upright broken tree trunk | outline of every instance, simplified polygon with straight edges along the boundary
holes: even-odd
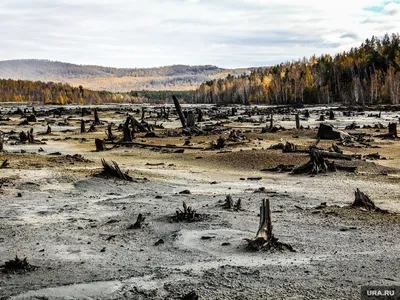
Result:
[[[95,139],[95,144],[97,153],[98,152],[105,151],[105,145],[104,140],[99,139]]]
[[[85,133],[86,131],[85,126],[85,122],[82,118],[81,123],[80,129],[81,127],[80,131],[81,133]]]
[[[204,121],[203,114],[202,110],[199,108],[197,110],[197,122],[199,123]]]
[[[143,122],[145,118],[145,114],[146,110],[145,107],[142,107],[142,111],[141,120]]]
[[[190,128],[194,128],[195,126],[195,117],[192,111],[190,111],[188,112],[187,123],[187,127]]]
[[[279,242],[278,243],[278,238],[275,238],[272,232],[273,227],[272,226],[272,220],[271,215],[270,202],[268,199],[264,199],[260,208],[260,219],[259,228],[257,232],[256,237],[252,239],[246,239],[248,243],[248,248],[255,250],[272,250],[276,249],[281,251],[287,249],[290,251],[295,252],[291,245]]]
[[[0,152],[3,152],[4,150],[4,136],[1,132],[0,134]]]
[[[389,128],[388,126],[389,132],[389,134],[394,135],[392,136],[396,138],[398,137],[397,132],[397,123],[389,123]]]
[[[176,110],[181,122],[183,128],[186,128],[186,121],[182,111],[181,105],[180,105],[179,101],[175,95],[172,96]]]
[[[107,128],[106,135],[107,133],[107,138],[108,140],[112,140],[116,138],[115,137],[112,132],[112,127],[113,123],[109,123]]]
[[[45,133],[45,134],[49,135],[47,134],[51,134],[51,130],[52,131],[50,126],[48,125],[47,129]]]
[[[296,117],[296,129],[299,130],[300,128],[300,120],[299,113],[297,113],[295,117]]]
[[[271,112],[270,121],[270,125],[269,129],[272,129],[273,127],[273,115]]]
[[[123,129],[123,141],[126,142],[132,142],[133,136],[131,129],[129,128],[129,124],[132,122],[131,117],[132,116],[128,116],[124,124]]]
[[[28,139],[28,138],[27,134],[23,131],[21,131],[19,135],[19,138],[21,143],[25,143]]]
[[[94,123],[92,124],[96,125],[100,125],[101,124],[99,119],[97,107],[94,111]]]
[[[332,109],[331,109],[329,113],[329,119],[331,120],[335,120],[335,115]]]
[[[34,143],[34,141],[33,128],[32,128],[27,132],[28,142],[30,143]]]

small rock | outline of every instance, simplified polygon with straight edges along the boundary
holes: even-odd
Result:
[[[18,197],[22,197],[22,193],[18,193],[17,196]]]
[[[188,190],[184,190],[180,192],[178,193],[180,194],[189,195],[192,193]]]
[[[105,252],[106,251],[106,247],[104,247],[99,251],[101,252]]]
[[[155,244],[155,246],[158,246],[165,243],[163,239],[159,239]]]

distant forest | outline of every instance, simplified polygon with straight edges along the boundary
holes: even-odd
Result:
[[[0,102],[28,102],[36,104],[58,104],[62,105],[67,104],[91,104],[112,103],[129,102],[138,100],[128,94],[115,94],[104,91],[97,91],[87,90],[82,87],[73,87],[67,84],[49,82],[48,83],[37,81],[36,82],[23,80],[0,79]]]
[[[372,104],[400,104],[400,34],[394,34],[390,37],[387,33],[382,39],[374,37],[368,39],[359,47],[333,56],[329,55],[313,56],[308,59],[284,63],[275,66],[255,69],[241,75],[231,75],[226,73],[224,79],[216,79],[207,81],[201,84],[196,91],[169,91],[170,86],[164,85],[166,90],[160,91],[132,91],[128,93],[114,93],[106,91],[96,91],[61,83],[22,80],[0,79],[0,102],[27,102],[39,104],[87,104],[140,102],[161,103],[170,100],[173,93],[187,103],[244,104],[292,104],[296,103],[315,104],[328,104],[334,102],[365,105]],[[173,66],[164,68],[144,69],[125,69],[105,68],[108,72],[112,71],[117,76],[123,76],[130,72],[137,72],[136,76],[147,76],[147,72],[168,75],[185,72],[193,74],[220,71],[217,67],[209,66],[196,67],[180,66]],[[102,72],[102,67],[90,67],[91,71]],[[152,79],[155,84],[159,84],[158,79]],[[175,77],[167,80],[177,80]],[[49,66],[56,66],[51,62]],[[72,69],[78,68],[73,65]]]
[[[195,91],[133,91],[129,93],[113,93],[105,91],[96,91],[85,89],[81,86],[77,87],[73,87],[67,84],[49,82],[48,83],[37,81],[36,82],[23,80],[4,80],[0,79],[0,102],[27,102],[35,104],[57,104],[61,105],[70,104],[91,104],[114,103],[130,103],[134,102],[157,103],[164,103],[172,100],[172,95],[176,95],[177,97],[185,102],[192,102]]]
[[[394,34],[390,37],[387,33],[382,40],[375,37],[368,39],[358,48],[353,48],[349,51],[338,54],[333,57],[329,55],[323,55],[319,57],[313,56],[309,59],[283,63],[275,66],[253,70],[250,75],[236,76],[229,76],[224,79],[206,81],[195,92],[194,103],[215,103],[219,104],[234,103],[242,104],[255,103],[281,104],[302,103],[312,104],[338,102],[349,104],[400,104],[400,34]]]

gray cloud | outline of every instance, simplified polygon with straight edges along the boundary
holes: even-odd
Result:
[[[348,38],[355,44],[373,35],[381,36],[385,27],[395,31],[400,31],[396,17],[393,12],[398,10],[395,5],[386,5],[383,12],[375,13],[362,10],[366,6],[382,5],[380,0],[329,0],[325,1],[303,0],[271,0],[267,1],[251,0],[136,0],[1,0],[0,5],[0,16],[2,23],[0,30],[0,60],[24,58],[42,58],[82,64],[92,64],[122,67],[140,67],[177,64],[214,64],[224,67],[261,66],[323,53],[335,53],[350,46]],[[346,10],[341,9],[341,4],[346,3]]]

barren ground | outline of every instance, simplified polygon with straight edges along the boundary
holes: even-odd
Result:
[[[138,147],[117,147],[105,152],[94,152],[94,137],[104,138],[104,125],[93,133],[79,134],[79,118],[69,120],[71,132],[62,132],[55,125],[52,135],[36,136],[47,144],[4,144],[5,152],[0,154],[0,163],[7,158],[10,166],[0,171],[0,265],[18,255],[39,268],[35,271],[23,273],[0,273],[0,299],[178,299],[194,290],[201,299],[359,299],[361,285],[400,285],[400,186],[400,141],[374,138],[372,144],[381,148],[360,148],[340,147],[348,154],[366,154],[379,152],[385,160],[344,162],[358,167],[356,173],[338,172],[313,176],[261,171],[281,164],[298,166],[308,161],[308,154],[288,153],[266,149],[275,143],[289,141],[308,148],[315,141],[317,130],[291,130],[262,134],[258,125],[229,123],[225,126],[239,127],[246,142],[226,146],[232,151],[186,149],[183,154]],[[253,238],[258,228],[259,203],[265,198],[271,199],[274,234],[280,241],[291,244],[296,252],[254,252],[247,250],[245,238]],[[356,187],[368,194],[380,208],[391,210],[392,215],[349,209]],[[96,177],[101,170],[101,158],[117,162],[123,171],[140,180],[132,182]],[[184,201],[206,217],[203,221],[191,223],[173,223],[171,217]],[[182,145],[187,137],[147,138],[139,133],[134,141],[154,145]],[[241,197],[243,210],[238,212],[223,209],[222,204],[229,193],[235,201]],[[31,126],[17,126],[18,119],[14,117],[0,126],[2,132],[28,130]],[[201,147],[218,138],[219,134],[191,138],[191,145]],[[140,212],[146,217],[145,226],[138,230],[129,230]],[[99,118],[120,123],[125,116],[102,112]],[[78,161],[66,158],[67,154],[80,154],[89,161]],[[40,117],[34,127],[36,132],[46,131]],[[329,148],[333,141],[321,141],[320,148]],[[357,129],[358,132],[376,134],[375,129]],[[294,123],[281,121],[286,128],[293,128]],[[177,121],[166,125],[170,129],[178,126]],[[329,208],[315,208],[325,201]],[[396,117],[387,115],[382,124]],[[351,119],[343,118],[343,124],[351,124]],[[191,190],[189,195],[178,194],[184,190]],[[161,238],[165,243],[154,246]],[[63,155],[50,155],[58,150]],[[260,176],[260,180],[249,179]],[[319,124],[310,121],[311,126]]]

